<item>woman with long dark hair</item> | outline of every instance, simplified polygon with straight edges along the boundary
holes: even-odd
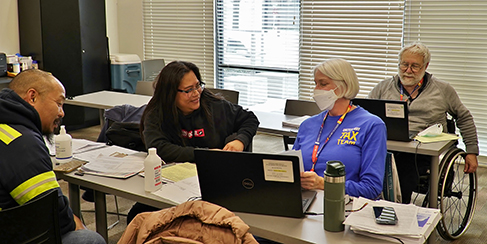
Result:
[[[142,136],[147,148],[157,148],[158,155],[166,162],[194,162],[194,148],[201,148],[218,149],[232,151],[242,151],[248,148],[257,130],[259,123],[258,119],[251,111],[245,110],[240,106],[229,102],[207,90],[196,65],[190,62],[180,61],[173,61],[165,66],[158,76],[153,97],[148,104],[141,118],[141,126]],[[138,210],[142,204],[136,203],[129,213],[127,220],[128,224],[136,214],[144,211],[157,210],[148,206]]]

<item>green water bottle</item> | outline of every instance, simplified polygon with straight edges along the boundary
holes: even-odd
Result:
[[[338,161],[328,161],[326,170],[324,173],[324,230],[329,231],[336,232],[344,230],[345,210],[345,203],[344,199],[345,193],[345,166],[342,162]]]

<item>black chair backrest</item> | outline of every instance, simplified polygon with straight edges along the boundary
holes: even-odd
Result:
[[[291,99],[287,99],[285,107],[284,114],[289,115],[301,116],[308,115],[312,116],[320,113],[321,111],[314,101],[300,100]]]
[[[139,127],[140,127],[139,123],[133,122],[110,122],[108,128],[105,133],[106,141],[106,145],[115,145],[130,149],[137,151],[147,151],[145,144],[142,140]]]
[[[105,110],[105,123],[102,128],[98,138],[96,142],[107,142],[106,133],[111,125],[115,122],[124,122],[139,123],[143,113],[146,107],[146,104],[140,107],[136,107],[128,104],[120,105],[114,107],[110,109]],[[119,144],[114,144],[117,145]]]
[[[52,190],[49,193],[32,200],[22,205],[0,211],[0,242],[11,243],[39,243],[48,244],[52,243],[61,244],[61,238],[58,213],[58,190]]]
[[[235,90],[222,89],[216,88],[206,88],[209,90],[213,93],[215,94],[219,94],[225,98],[225,100],[226,100],[234,104],[238,104],[239,98],[239,92]]]

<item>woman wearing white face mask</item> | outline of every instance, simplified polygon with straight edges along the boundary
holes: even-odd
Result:
[[[384,122],[378,117],[371,114],[362,108],[353,105],[351,101],[357,94],[359,90],[358,80],[353,67],[344,59],[330,59],[318,65],[314,72],[314,78],[316,85],[313,98],[323,112],[308,119],[301,124],[293,149],[302,151],[305,170],[301,175],[301,186],[306,189],[324,189],[323,175],[326,168],[326,162],[332,160],[338,160],[344,163],[346,172],[345,193],[351,196],[375,199],[382,191],[385,161],[387,151],[386,140],[386,128]]]

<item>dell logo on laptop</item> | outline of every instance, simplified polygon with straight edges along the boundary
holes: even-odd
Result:
[[[245,178],[242,182],[243,187],[247,189],[251,189],[254,188],[254,183],[251,179]]]

